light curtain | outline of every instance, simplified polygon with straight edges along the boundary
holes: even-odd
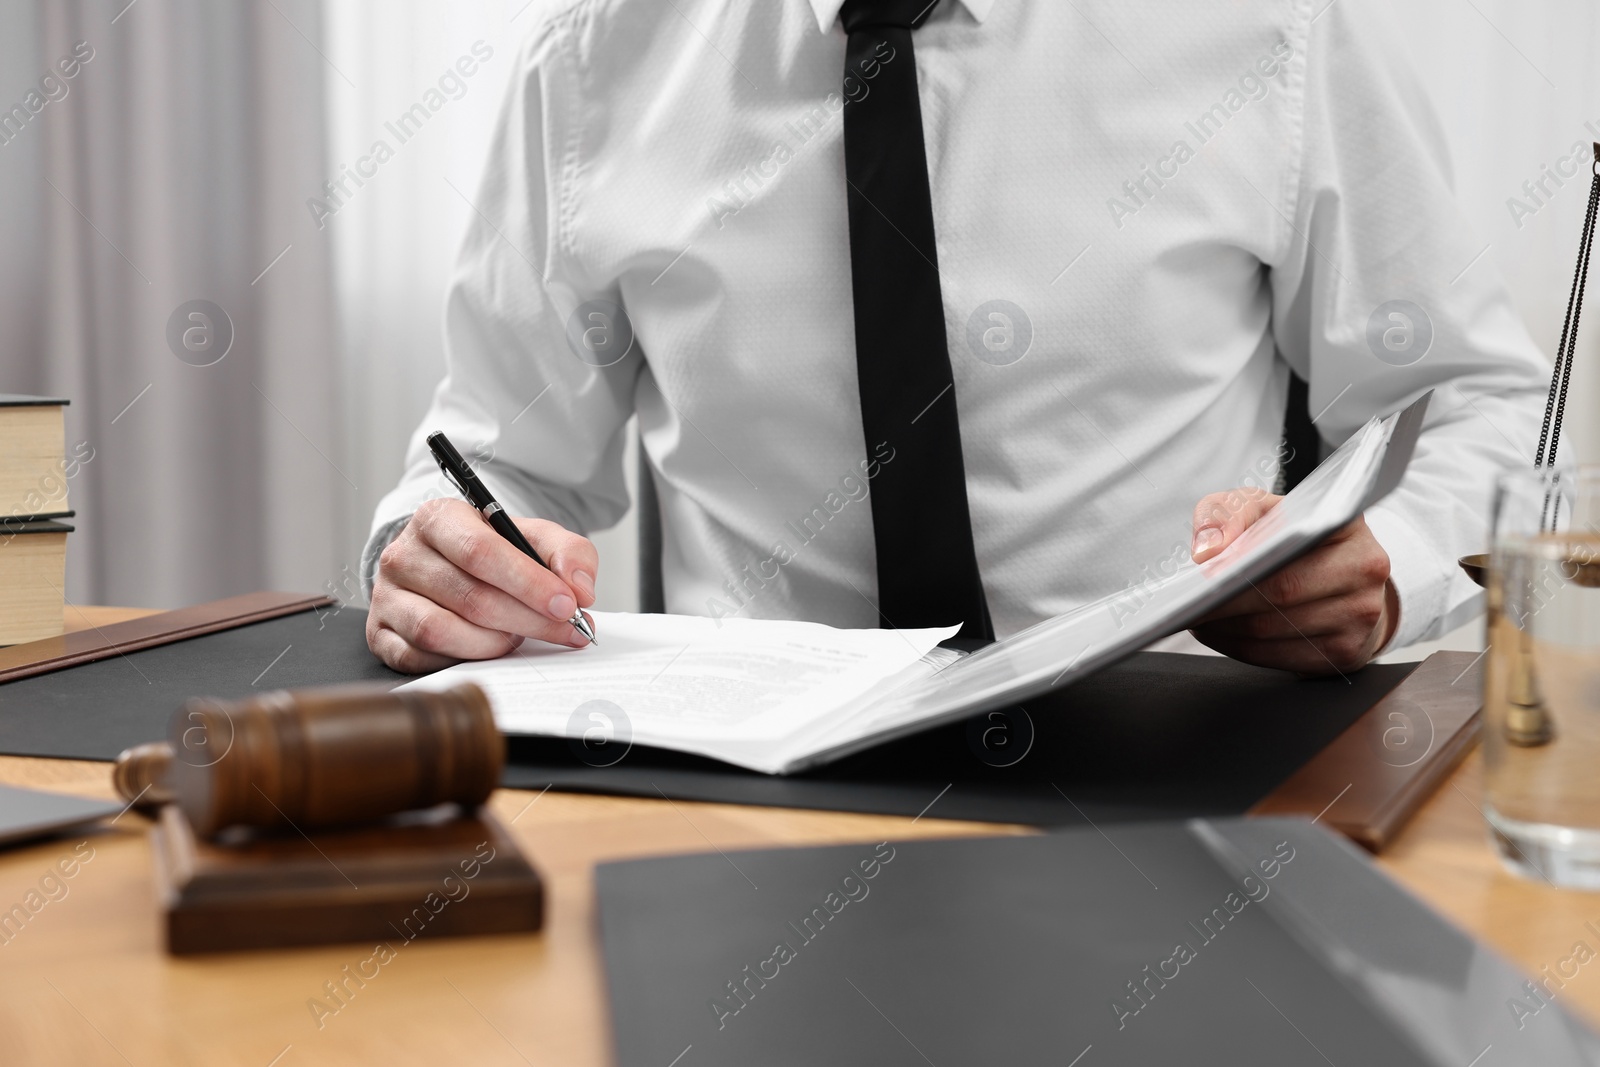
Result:
[[[0,151],[0,390],[68,396],[68,448],[93,449],[69,488],[78,531],[69,538],[69,600],[166,607],[262,588],[314,588],[339,574],[338,536],[352,489],[334,456],[337,366],[330,259],[304,222],[303,193],[322,181],[325,62],[318,53],[318,5],[304,0],[221,4],[206,0],[56,0],[0,7],[0,41],[5,51],[0,107],[22,106]],[[168,343],[169,320],[195,300],[223,310],[195,320],[180,312],[177,348]],[[77,48],[77,75],[66,80],[59,62]],[[33,113],[33,89],[47,101]]]

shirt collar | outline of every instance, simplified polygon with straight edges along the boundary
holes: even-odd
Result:
[[[809,0],[817,19],[820,31],[825,34],[829,33],[836,22],[844,0]],[[983,23],[992,8],[994,0],[959,0],[978,23]]]

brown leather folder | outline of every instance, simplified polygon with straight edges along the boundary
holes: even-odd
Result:
[[[1479,737],[1483,655],[1466,652],[1437,652],[1308,762],[1249,810],[1250,816],[1299,815],[1316,818],[1374,853],[1381,852],[1465,757]]]
[[[0,648],[0,683],[36,675],[109,657],[333,604],[334,600],[328,596],[264,591],[251,593],[16,645]]]

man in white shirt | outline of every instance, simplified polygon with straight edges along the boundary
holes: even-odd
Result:
[[[1442,138],[1392,30],[1369,0],[1250,0],[1215,6],[1164,0],[945,0],[917,14],[912,48],[880,48],[848,70],[840,0],[780,0],[750,5],[700,0],[555,0],[521,51],[445,312],[449,371],[410,447],[406,477],[379,505],[363,570],[371,595],[368,643],[390,665],[410,672],[504,653],[525,638],[581,644],[565,620],[592,601],[598,558],[582,532],[610,526],[625,512],[624,423],[635,414],[662,510],[667,610],[876,626],[884,555],[874,546],[875,487],[905,450],[865,435],[856,361],[864,318],[853,228],[867,217],[843,144],[850,116],[913,64],[937,252],[932,256],[948,349],[947,389],[928,406],[956,418],[980,598],[998,636],[1218,552],[1273,502],[1291,370],[1309,384],[1305,404],[1324,447],[1435,388],[1417,455],[1400,488],[1323,546],[1195,628],[1200,640],[1239,659],[1310,673],[1355,669],[1382,650],[1437,635],[1469,619],[1479,601],[1453,560],[1482,546],[1493,471],[1530,460],[1546,368],[1453,202]],[[542,553],[548,572],[502,541],[439,477],[422,439],[435,428],[450,435]]]

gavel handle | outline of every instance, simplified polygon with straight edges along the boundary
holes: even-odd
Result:
[[[149,813],[175,800],[165,778],[173,759],[173,749],[168,741],[156,741],[138,745],[125,750],[118,756],[112,771],[113,784],[119,795],[138,811]]]

